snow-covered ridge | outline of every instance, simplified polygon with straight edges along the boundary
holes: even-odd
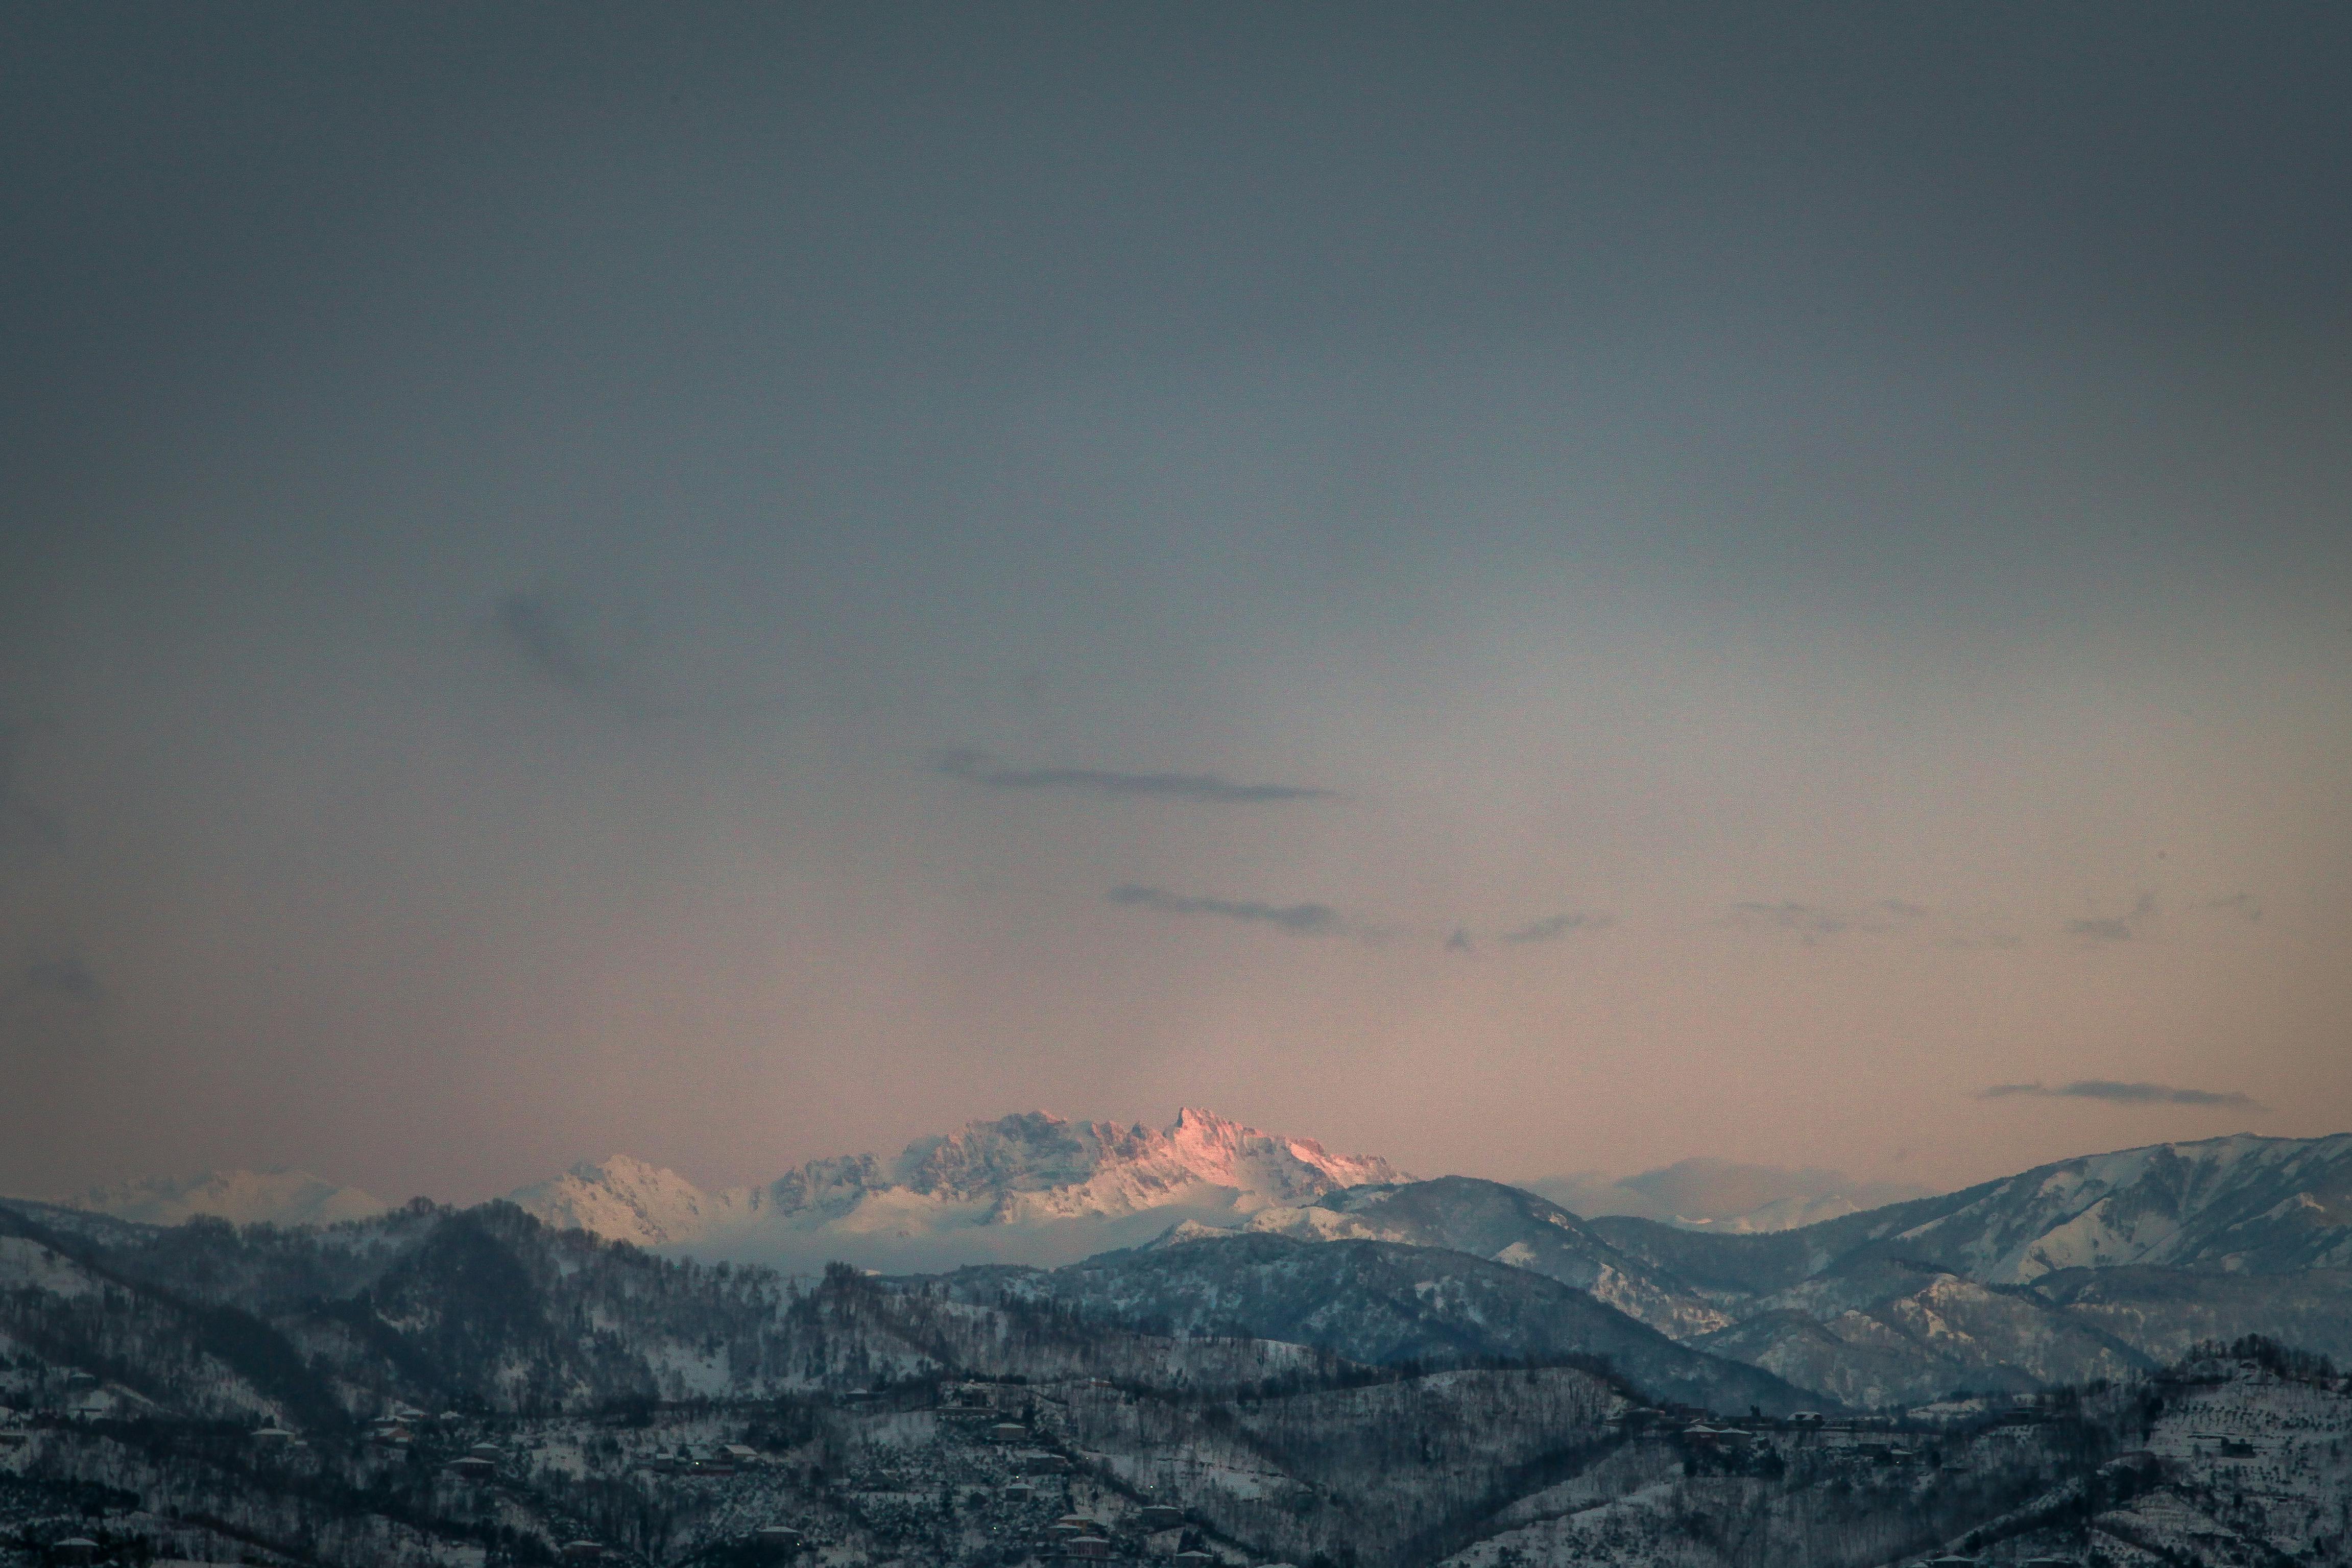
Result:
[[[1068,1120],[1041,1111],[971,1123],[947,1134],[917,1140],[889,1162],[871,1154],[810,1161],[765,1186],[704,1193],[678,1174],[620,1155],[517,1191],[511,1200],[546,1222],[646,1247],[688,1249],[701,1255],[759,1259],[873,1249],[924,1253],[922,1245],[956,1232],[977,1232],[959,1252],[977,1257],[1032,1259],[1064,1248],[1024,1244],[1050,1231],[1097,1247],[1129,1240],[1118,1221],[1156,1218],[1148,1235],[1164,1228],[1170,1211],[1244,1217],[1271,1207],[1299,1205],[1345,1186],[1409,1179],[1382,1159],[1331,1153],[1311,1139],[1271,1134],[1188,1106],[1167,1128]]]
[[[2352,1266],[2352,1134],[2302,1140],[2241,1135],[2159,1145],[2060,1162],[1988,1185],[1960,1207],[1903,1233],[1898,1239],[1991,1284],[2019,1283],[2061,1270],[2140,1264],[2253,1273]]]
[[[1841,1171],[1813,1166],[1792,1168],[1695,1156],[1620,1179],[1589,1172],[1539,1178],[1518,1184],[1581,1217],[1632,1216],[1717,1234],[1758,1234],[1796,1228],[1898,1202],[1932,1196],[1935,1189],[1912,1183],[1852,1177]]]
[[[896,1266],[939,1267],[963,1261],[1057,1261],[1150,1239],[1178,1218],[1204,1218],[1230,1226],[1268,1207],[1305,1205],[1343,1186],[1410,1179],[1381,1158],[1332,1153],[1313,1139],[1272,1134],[1188,1106],[1166,1127],[1066,1120],[1042,1111],[971,1123],[943,1135],[919,1139],[888,1161],[871,1154],[812,1160],[765,1185],[705,1192],[679,1173],[624,1154],[581,1165],[509,1194],[509,1200],[546,1223],[643,1247],[794,1265],[836,1256]],[[242,1225],[319,1226],[383,1215],[392,1207],[368,1194],[295,1169],[150,1178],[96,1189],[62,1201],[68,1207],[158,1226],[211,1215]]]
[[[275,1168],[264,1171],[215,1171],[180,1177],[150,1177],[92,1189],[61,1201],[65,1206],[138,1222],[170,1226],[200,1216],[219,1218],[239,1225],[263,1223],[285,1226],[315,1226],[372,1218],[386,1211],[391,1206],[355,1187],[336,1185],[301,1169]]]
[[[602,1162],[581,1162],[556,1177],[516,1190],[509,1199],[543,1221],[561,1228],[584,1230],[606,1239],[653,1248],[698,1235],[732,1215],[747,1189],[707,1196],[678,1173],[618,1154]]]

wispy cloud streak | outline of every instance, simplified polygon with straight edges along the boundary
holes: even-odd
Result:
[[[1271,925],[1296,935],[1330,935],[1343,929],[1338,911],[1319,903],[1304,903],[1278,905],[1260,901],[1179,894],[1161,888],[1123,883],[1110,890],[1106,897],[1114,904],[1176,915],[1203,915]]]
[[[2266,1108],[2243,1092],[2210,1091],[2150,1082],[2086,1080],[2053,1087],[2040,1082],[1997,1084],[1982,1090],[1978,1097],[1988,1100],[2018,1097],[2083,1099],[2119,1104],[2174,1104],[2263,1110]]]
[[[1111,798],[1159,798],[1219,804],[1259,804],[1338,799],[1338,791],[1321,788],[1284,784],[1236,782],[1213,773],[1160,772],[1146,773],[1089,768],[1010,768],[1000,767],[984,752],[954,749],[942,755],[936,765],[938,773],[977,786],[998,789],[1062,789]]]
[[[0,977],[0,1003],[11,1009],[28,1006],[93,1008],[103,1001],[107,989],[96,969],[78,953],[68,952],[28,959],[17,967],[12,974]]]
[[[23,985],[30,991],[83,1001],[96,999],[102,988],[96,972],[79,956],[68,955],[27,963],[22,973]]]
[[[614,685],[614,671],[589,656],[555,607],[539,595],[515,590],[500,597],[494,607],[494,624],[503,643],[541,675],[571,691],[586,695],[604,695]]]
[[[1730,925],[1790,932],[1808,945],[1849,932],[1884,932],[1926,921],[1931,912],[1922,906],[1889,898],[1859,909],[1844,909],[1790,901],[1776,903],[1744,901],[1733,904],[1722,923]]]
[[[2157,902],[2153,894],[2144,892],[2138,896],[2131,912],[2118,916],[2093,916],[2067,921],[2064,928],[2068,934],[2093,944],[2128,942],[2139,938],[2157,912]]]
[[[1612,923],[1609,915],[1582,912],[1564,912],[1539,919],[1501,935],[1499,940],[1509,945],[1527,945],[1558,940],[1578,930],[1604,928]]]
[[[23,730],[5,721],[0,721],[0,845],[19,827],[29,837],[52,847],[63,839],[56,824],[26,797],[19,781],[19,744]]]

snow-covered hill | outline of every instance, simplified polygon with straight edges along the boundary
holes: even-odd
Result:
[[[1613,1179],[1594,1172],[1547,1177],[1521,1184],[1528,1189],[1585,1218],[1611,1216],[1638,1217],[1688,1228],[1742,1235],[1791,1229],[1896,1203],[1931,1196],[1933,1189],[1910,1183],[1855,1179],[1840,1171],[1811,1166],[1793,1168],[1694,1157],[1630,1176]]]
[[[2221,1273],[2265,1274],[2352,1267],[2352,1134],[2300,1140],[2239,1136],[2158,1145],[2061,1161],[1941,1197],[1896,1204],[1790,1231],[1751,1235],[1697,1232],[1632,1218],[1599,1218],[1591,1228],[1611,1244],[1703,1285],[1764,1295],[1864,1258],[1879,1256],[1924,1262],[1986,1284],[2016,1285],[2066,1270],[2146,1266]]]
[[[583,1230],[604,1239],[657,1249],[690,1241],[741,1218],[752,1189],[736,1189],[716,1195],[704,1194],[679,1173],[618,1154],[604,1161],[579,1163],[557,1177],[516,1190],[509,1199],[544,1222],[559,1228]]]
[[[1670,1274],[1615,1249],[1576,1216],[1528,1191],[1476,1178],[1450,1176],[1420,1183],[1360,1185],[1328,1194],[1312,1205],[1268,1207],[1250,1218],[1246,1229],[1311,1240],[1368,1239],[1450,1249],[1531,1270],[1584,1291],[1639,1321],[1675,1337],[1703,1333],[1729,1325],[1733,1317]],[[1171,1233],[1168,1241],[1179,1242],[1212,1233],[1187,1226]]]
[[[1904,1248],[1992,1284],[2020,1283],[2060,1270],[2138,1264],[2255,1273],[2352,1267],[2352,1134],[2302,1141],[2242,1134],[2198,1142],[2160,1145],[2056,1163],[1971,1191],[1954,1211],[1905,1230],[1896,1239]]]
[[[263,1223],[283,1226],[315,1226],[371,1218],[387,1211],[390,1205],[357,1188],[333,1184],[303,1170],[275,1168],[264,1171],[215,1171],[180,1177],[151,1177],[92,1189],[64,1200],[64,1206],[142,1223],[172,1226],[196,1216],[217,1217],[239,1225]]]
[[[515,1192],[513,1202],[550,1224],[709,1259],[811,1265],[835,1257],[894,1270],[980,1262],[1057,1262],[1148,1239],[1181,1218],[1232,1226],[1265,1208],[1307,1204],[1341,1187],[1404,1178],[1382,1159],[1329,1153],[1313,1140],[1270,1134],[1188,1107],[1167,1128],[1073,1122],[1039,1111],[968,1124],[951,1134],[915,1141],[890,1162],[870,1155],[811,1161],[766,1186],[705,1194],[678,1174],[620,1155]]]
[[[2338,1284],[2352,1263],[2352,1136],[2294,1140],[2240,1136],[2148,1146],[2053,1163],[1955,1194],[1895,1205],[1782,1233],[1744,1235],[1702,1232],[1633,1218],[1602,1217],[1590,1226],[1598,1239],[1704,1294],[1738,1322],[1698,1343],[1856,1404],[1924,1396],[1948,1386],[2015,1387],[2105,1376],[2177,1354],[2197,1338],[2264,1333],[2331,1352],[2347,1341]]]
[[[944,1282],[953,1296],[980,1305],[1010,1298],[1055,1301],[1089,1322],[1132,1323],[1182,1338],[1208,1334],[1308,1344],[1361,1363],[1475,1364],[1497,1361],[1556,1362],[1566,1355],[1600,1357],[1654,1396],[1732,1411],[1757,1405],[1775,1414],[1820,1406],[1819,1398],[1759,1369],[1690,1349],[1573,1287],[1538,1272],[1457,1252],[1371,1239],[1305,1239],[1261,1232],[1195,1235],[1171,1245],[1106,1254],[1057,1270],[982,1269],[950,1274]]]

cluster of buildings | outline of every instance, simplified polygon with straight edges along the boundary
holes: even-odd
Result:
[[[493,1478],[507,1457],[503,1450],[494,1444],[479,1443],[472,1446],[467,1453],[450,1461],[445,1468],[450,1473],[464,1479],[478,1480]]]
[[[369,1440],[380,1446],[403,1449],[412,1443],[417,1432],[437,1427],[455,1427],[463,1417],[456,1411],[445,1411],[436,1416],[407,1405],[398,1404],[369,1426]]]
[[[1918,1446],[1899,1441],[1892,1419],[1885,1416],[1861,1416],[1832,1422],[1822,1412],[1800,1411],[1781,1419],[1759,1416],[1722,1421],[1698,1407],[1684,1405],[1626,1407],[1609,1417],[1609,1424],[1626,1436],[1677,1442],[1691,1450],[1732,1455],[1754,1452],[1776,1437],[1790,1437],[1851,1451],[1855,1457],[1885,1464],[1919,1463],[1929,1456]],[[2029,1413],[2016,1422],[2021,1427],[2043,1419],[2039,1413]]]
[[[655,1450],[646,1467],[656,1473],[697,1476],[728,1476],[764,1462],[758,1451],[741,1443],[720,1443],[698,1447],[682,1443],[673,1451]]]

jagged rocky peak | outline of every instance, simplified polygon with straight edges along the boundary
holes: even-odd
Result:
[[[1411,1179],[1379,1157],[1329,1154],[1317,1140],[1268,1134],[1192,1107],[1184,1107],[1165,1136],[1189,1166],[1206,1175],[1232,1176],[1261,1170],[1283,1178],[1282,1188],[1268,1196],[1285,1197],[1309,1191],[1317,1193],[1371,1183],[1385,1183]]]
[[[1188,1106],[1167,1126],[1071,1121],[1041,1109],[970,1124],[945,1134],[915,1140],[889,1162],[869,1155],[812,1160],[763,1186],[704,1194],[677,1174],[624,1155],[587,1166],[515,1193],[512,1200],[549,1223],[654,1247],[691,1245],[758,1256],[772,1250],[779,1234],[840,1228],[846,1235],[906,1239],[946,1228],[1116,1220],[1185,1204],[1247,1214],[1271,1205],[1298,1205],[1357,1183],[1399,1181],[1402,1175],[1381,1158],[1330,1154],[1314,1140],[1272,1134]]]
[[[766,1201],[780,1211],[842,1209],[856,1204],[864,1194],[890,1185],[877,1157],[871,1154],[812,1160],[774,1181],[762,1192]]]
[[[777,1200],[783,1207],[814,1206],[829,1192],[844,1196],[890,1186],[944,1202],[1018,1202],[1026,1195],[1068,1194],[1080,1208],[1112,1213],[1150,1206],[1152,1197],[1203,1186],[1233,1189],[1250,1201],[1297,1201],[1356,1183],[1401,1179],[1393,1166],[1376,1157],[1330,1155],[1316,1140],[1269,1134],[1196,1108],[1185,1106],[1168,1128],[1106,1122],[1074,1122],[1042,1110],[971,1123],[948,1134],[916,1140],[890,1165],[886,1181],[874,1157],[814,1162],[774,1185]]]
[[[1009,1190],[1040,1190],[1083,1182],[1103,1165],[1135,1156],[1146,1134],[1141,1127],[1123,1128],[1109,1123],[1073,1123],[1041,1109],[985,1122],[976,1120],[945,1135],[919,1139],[908,1145],[893,1166],[894,1183],[921,1193],[962,1197]]]

